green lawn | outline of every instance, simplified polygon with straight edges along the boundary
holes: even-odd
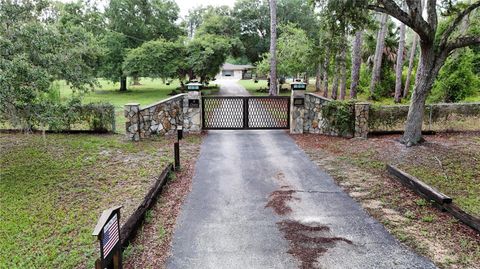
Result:
[[[93,262],[98,257],[97,242],[91,234],[98,218],[103,210],[115,205],[122,205],[122,222],[129,216],[142,200],[155,178],[167,163],[171,161],[171,139],[161,138],[145,142],[133,143],[124,140],[122,135],[76,135],[50,134],[44,139],[41,135],[7,134],[0,134],[0,233],[0,268],[93,268]],[[195,136],[188,136],[185,143],[199,143]]]
[[[172,91],[180,87],[179,81],[175,80],[169,85],[164,84],[161,79],[142,78],[140,81],[141,85],[135,86],[129,84],[127,93],[118,91],[119,87],[119,83],[113,83],[110,81],[103,79],[99,79],[100,87],[94,91],[86,93],[83,97],[82,103],[101,102],[107,102],[112,104],[115,106],[116,116],[116,132],[121,133],[125,132],[124,127],[125,129],[124,105],[128,103],[140,103],[141,106],[144,106],[155,103],[161,100],[168,98]],[[66,99],[72,95],[72,89],[63,81],[56,81],[54,86],[59,88],[61,98]],[[211,84],[209,89],[202,90],[202,93],[206,95],[214,94],[219,91],[215,84]]]
[[[268,88],[267,84],[267,80],[259,80],[258,83],[255,83],[254,80],[240,80],[238,83],[244,87],[245,87],[248,92],[252,95],[257,96],[265,96],[269,94],[267,93],[263,92],[259,92],[256,90]],[[290,92],[283,92],[279,94],[282,96],[290,96]],[[288,84],[283,84],[283,88],[288,88],[291,86]]]
[[[124,105],[128,103],[140,103],[141,106],[145,106],[159,101],[168,97],[173,90],[180,86],[179,81],[175,80],[169,85],[165,84],[159,79],[142,78],[140,82],[143,85],[134,86],[129,84],[127,93],[118,91],[119,87],[119,83],[113,83],[107,80],[99,79],[101,87],[92,92],[86,93],[83,97],[83,103],[98,102],[107,102],[112,104],[115,106],[116,116],[116,131],[124,134],[125,118],[123,113]],[[68,85],[63,81],[54,82],[59,89],[61,98],[65,99],[72,95],[72,91]]]

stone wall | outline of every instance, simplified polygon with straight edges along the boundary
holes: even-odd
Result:
[[[355,131],[354,136],[356,137],[367,138],[367,137],[369,130],[368,123],[369,115],[370,103],[355,103]]]
[[[456,130],[460,131],[467,130],[479,130],[480,122],[480,103],[440,103],[436,104],[429,104],[425,105],[423,130],[441,131],[450,130]],[[388,131],[403,131],[409,109],[409,105],[395,105],[385,106],[371,105],[369,109],[368,124],[369,131],[375,131],[379,132]]]
[[[290,133],[293,134],[302,134],[304,131],[305,108],[305,106],[296,106],[293,101],[297,98],[303,98],[305,103],[305,91],[301,90],[295,90],[291,92],[290,103]]]
[[[126,129],[126,139],[137,141],[141,139],[149,137],[153,134],[168,135],[175,134],[178,126],[183,126],[183,103],[185,98],[185,94],[179,94],[143,108],[140,108],[139,104],[129,104],[125,105]]]
[[[330,127],[327,122],[322,116],[322,107],[327,103],[331,101],[330,99],[311,93],[307,93],[305,96],[305,102],[304,125],[304,132],[309,133],[324,134],[337,136],[337,132]]]
[[[184,132],[188,133],[189,132],[200,132],[202,128],[202,111],[201,113],[202,104],[201,93],[197,91],[190,91],[183,100],[183,116],[184,114],[183,128]],[[197,100],[198,104],[198,107],[189,107],[189,100]]]

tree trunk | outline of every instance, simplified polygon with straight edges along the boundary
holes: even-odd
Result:
[[[270,34],[271,32],[270,41],[270,57],[271,55],[270,64],[270,79],[269,96],[277,96],[277,83],[276,60],[276,53],[277,31],[277,27],[276,0],[270,0]]]
[[[363,30],[360,30],[355,33],[355,37],[352,50],[352,64],[351,77],[350,94],[350,98],[352,99],[356,99],[357,91],[359,83],[361,65],[362,61],[361,56],[361,52],[363,37]]]
[[[316,73],[315,87],[315,91],[319,91],[321,90],[322,78],[322,65],[320,62],[317,66]]]
[[[447,56],[446,54],[436,55],[433,46],[425,46],[421,51],[421,61],[422,65],[417,68],[422,71],[418,73],[418,82],[415,86],[412,96],[405,127],[405,131],[402,138],[402,142],[407,146],[411,146],[423,141],[422,134],[421,134],[424,115],[425,105],[426,98],[430,91],[441,67],[444,63]]]
[[[328,71],[330,59],[330,52],[327,48],[327,50],[323,64],[323,95],[326,99],[328,96]]]
[[[339,58],[338,52],[335,56],[333,69],[335,74],[334,75],[332,89],[331,98],[335,100],[337,99],[338,90],[339,74]]]
[[[120,87],[119,91],[127,91],[127,78],[126,76],[122,76],[120,79]]]
[[[405,42],[405,24],[401,23],[400,28],[400,37],[398,45],[397,55],[396,68],[396,75],[395,90],[395,94],[394,99],[395,103],[399,103],[402,93],[402,77],[403,65],[404,61],[403,61]]]
[[[407,98],[408,96],[410,85],[411,75],[413,70],[413,66],[415,57],[416,48],[417,46],[418,36],[415,32],[414,35],[412,42],[409,60],[408,72],[407,73],[404,90],[403,93],[403,98]]]
[[[345,100],[346,90],[346,79],[347,81],[346,72],[346,59],[347,45],[343,45],[341,51],[339,64],[340,64],[339,68],[340,74],[340,98],[341,100]],[[347,41],[346,38],[345,41]]]
[[[135,86],[141,85],[140,80],[141,79],[137,76],[134,76],[133,79],[133,85],[137,85]]]
[[[377,35],[377,40],[375,53],[374,58],[374,63],[372,71],[372,75],[370,85],[370,92],[371,96],[373,98],[376,85],[380,80],[382,60],[384,47],[385,43],[385,38],[387,30],[387,24],[388,14],[381,14],[380,21],[380,28]]]

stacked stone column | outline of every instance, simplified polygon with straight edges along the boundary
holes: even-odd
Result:
[[[124,114],[126,118],[126,139],[135,141],[139,141],[140,139],[139,124],[139,116],[140,104],[138,103],[129,103],[124,106]]]
[[[367,138],[369,130],[368,125],[368,121],[370,104],[368,103],[355,103],[355,132],[354,137],[365,138]]]
[[[305,99],[305,90],[292,90],[291,92],[290,109],[290,133],[293,134],[303,134],[304,129]],[[304,103],[300,106],[296,106],[294,103],[295,98],[302,98]]]
[[[202,107],[201,93],[198,91],[190,91],[185,96],[183,100],[183,115],[184,113],[183,129],[185,133],[197,133],[201,132],[202,126],[202,115],[201,111]],[[192,102],[188,100],[194,100],[193,103],[198,104],[198,108],[196,105],[190,105]]]

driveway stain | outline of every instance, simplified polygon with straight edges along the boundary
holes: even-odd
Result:
[[[315,264],[320,256],[325,253],[328,249],[336,246],[337,242],[343,242],[350,245],[353,244],[351,240],[339,237],[333,237],[329,236],[330,230],[328,226],[316,224],[310,225],[303,224],[297,221],[285,220],[277,223],[279,230],[284,233],[284,237],[289,243],[290,248],[287,252],[301,262],[300,268],[304,269],[317,268]]]
[[[291,213],[292,211],[291,207],[286,204],[290,201],[295,200],[301,200],[298,198],[293,196],[293,194],[297,191],[289,189],[288,189],[286,190],[279,190],[275,191],[270,194],[268,203],[266,204],[265,208],[272,208],[276,214],[281,215],[285,215]],[[282,188],[289,188],[289,186],[282,186]]]

